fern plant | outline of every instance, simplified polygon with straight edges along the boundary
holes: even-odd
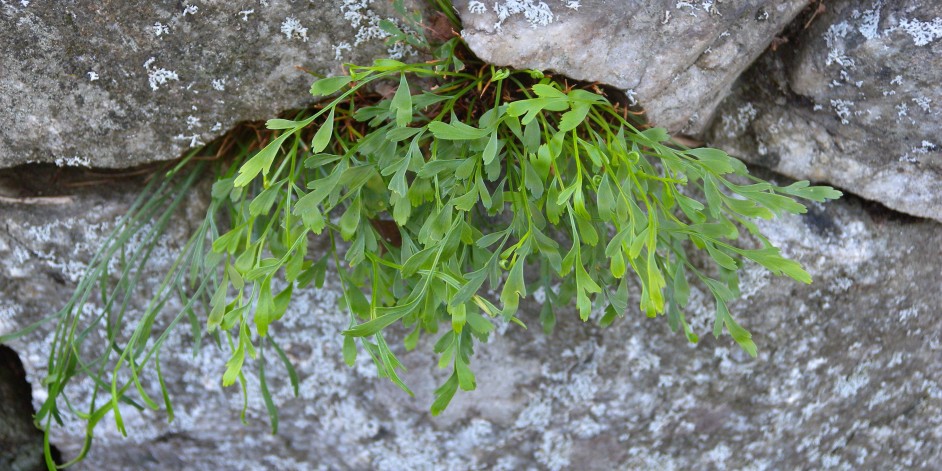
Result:
[[[59,412],[64,384],[78,374],[90,375],[107,398],[88,412],[89,431],[109,411],[123,432],[120,407],[157,407],[137,379],[148,365],[155,365],[160,384],[159,347],[167,332],[154,333],[154,320],[170,296],[181,296],[184,308],[166,328],[189,319],[195,340],[207,334],[231,349],[221,383],[246,387],[242,369],[269,345],[284,362],[296,389],[298,377],[268,331],[285,313],[295,291],[322,287],[328,272],[339,278],[349,319],[341,355],[350,366],[361,353],[371,357],[380,375],[412,394],[398,374],[402,367],[387,340],[387,330],[396,324],[406,328],[405,348],[414,349],[422,336],[435,336],[438,365],[452,372],[435,393],[431,414],[444,410],[457,391],[477,388],[472,363],[475,345],[485,342],[498,321],[524,325],[518,302],[542,286],[547,296],[538,319],[547,334],[554,329],[557,307],[574,303],[583,322],[599,312],[599,323],[606,326],[629,312],[666,316],[670,327],[696,343],[699,338],[684,316],[691,281],[706,287],[715,299],[714,336],[726,331],[752,357],[758,352],[749,332],[734,319],[726,306],[738,296],[739,271],[749,262],[808,284],[812,279],[797,262],[785,259],[752,221],[806,210],[795,198],[823,202],[842,193],[804,181],[781,187],[751,176],[743,163],[720,150],[679,146],[663,128],[643,126],[593,85],[576,85],[538,71],[499,69],[476,60],[457,36],[433,47],[415,16],[408,33],[388,21],[382,24],[391,39],[428,52],[433,59],[419,64],[380,59],[368,66],[348,65],[346,75],[318,79],[309,90],[322,103],[292,119],[269,119],[270,141],[243,146],[228,166],[218,164],[208,215],[130,338],[120,336],[129,283],[127,271],[114,289],[101,282],[102,300],[123,314],[95,320],[107,329],[110,348],[100,356],[83,360],[79,346],[92,326],[79,329],[77,313],[106,273],[92,269],[69,306],[57,315],[60,335],[50,357],[49,398],[36,419],[48,429]],[[260,369],[260,388],[276,430],[277,412]],[[106,262],[119,252],[123,233],[118,231],[100,259]],[[714,266],[706,267],[691,262],[693,252],[704,252]],[[315,237],[327,239],[327,252],[310,250]],[[640,305],[629,307],[629,292],[640,289]],[[152,211],[130,215],[132,221],[154,217]],[[176,171],[167,181],[179,181],[187,173]],[[170,398],[164,393],[164,406],[172,413]],[[396,91],[383,95],[380,83]],[[193,182],[184,177],[183,193]]]
[[[793,197],[822,201],[840,196],[840,192],[799,182],[783,188],[750,176],[745,165],[716,148],[687,149],[672,143],[664,128],[639,129],[604,96],[586,88],[572,87],[536,71],[514,71],[464,62],[460,39],[454,38],[439,47],[432,62],[413,64],[381,59],[370,66],[349,66],[348,74],[315,81],[311,94],[332,99],[305,120],[269,120],[268,128],[284,132],[240,167],[237,175],[217,182],[213,193],[243,199],[246,209],[233,215],[233,228],[214,242],[213,251],[223,255],[226,276],[216,291],[207,327],[239,332],[237,345],[224,375],[223,384],[232,384],[253,348],[253,334],[264,338],[270,325],[283,315],[293,292],[321,278],[330,259],[342,283],[350,319],[342,355],[351,365],[360,351],[370,355],[381,374],[411,394],[396,372],[402,367],[384,337],[385,329],[398,322],[410,330],[404,345],[413,349],[422,335],[438,335],[439,366],[452,369],[451,377],[437,390],[431,413],[441,413],[458,389],[473,390],[477,385],[470,365],[475,342],[486,341],[495,320],[524,324],[517,316],[519,299],[541,285],[550,296],[539,318],[548,332],[556,321],[553,307],[575,303],[584,322],[598,308],[603,326],[629,311],[628,293],[637,286],[641,291],[640,311],[650,317],[666,314],[671,327],[698,341],[684,315],[691,277],[704,284],[716,299],[715,336],[724,330],[753,357],[757,349],[749,333],[731,315],[726,304],[738,296],[738,272],[747,260],[807,284],[812,279],[796,262],[785,259],[749,219],[806,211]],[[398,83],[394,93],[366,107],[359,96],[380,80]],[[330,253],[311,260],[307,245],[310,235],[330,238]],[[693,265],[687,256],[691,250],[705,251],[717,266],[712,274]],[[746,249],[735,243],[744,228],[760,246]],[[393,30],[395,38],[425,45],[424,39]],[[525,266],[536,267],[540,278],[527,280]],[[288,284],[277,293],[271,286],[276,276]],[[303,130],[317,129],[310,143],[302,138]],[[485,286],[501,294],[497,300],[484,295]]]

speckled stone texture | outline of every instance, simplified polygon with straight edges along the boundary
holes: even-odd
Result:
[[[884,1],[828,1],[826,12],[814,19],[806,30],[800,23],[789,36],[789,42],[767,54],[740,80],[733,94],[724,102],[707,137],[709,142],[752,162],[756,162],[793,177],[828,182],[908,214],[942,220],[942,56],[942,2],[926,0]]]
[[[773,242],[807,267],[816,282],[806,286],[747,266],[742,285],[743,298],[729,307],[754,336],[760,357],[751,359],[727,337],[711,338],[712,304],[701,286],[692,286],[689,320],[703,339],[696,347],[669,330],[664,319],[648,319],[634,310],[607,329],[581,323],[572,308],[557,307],[560,323],[549,338],[538,329],[539,295],[535,294],[520,307],[531,330],[501,324],[490,343],[476,348],[477,391],[458,394],[448,411],[435,419],[427,412],[434,388],[444,380],[426,338],[415,352],[400,352],[415,399],[379,377],[366,357],[348,369],[341,358],[341,331],[347,326],[336,278],[330,275],[325,289],[303,291],[273,333],[298,368],[302,396],[294,399],[282,364],[268,355],[269,386],[280,408],[280,433],[271,436],[254,363],[246,367],[250,398],[246,424],[240,423],[237,387],[221,388],[226,353],[207,341],[195,356],[187,325],[177,330],[165,345],[161,363],[175,406],[176,420],[168,425],[164,412],[123,410],[130,437],[121,438],[109,416],[100,424],[92,453],[75,470],[148,469],[380,469],[601,469],[936,469],[942,461],[942,250],[942,226],[937,220],[909,217],[849,194],[835,203],[811,206],[808,214],[760,224]],[[238,119],[260,118],[301,103],[309,81],[294,65],[334,72],[334,48],[357,31],[340,13],[340,4],[356,7],[364,2],[140,2],[131,14],[126,3],[57,2],[0,0],[0,49],[32,37],[35,49],[17,48],[0,55],[0,108],[17,112],[0,114],[0,166],[36,159],[63,164],[122,165],[175,157],[196,137],[206,140]],[[804,30],[804,19],[788,31],[788,41],[744,75],[707,134],[713,143],[784,174],[832,182],[901,210],[936,218],[937,174],[938,84],[939,12],[934,2],[834,2]],[[695,131],[708,117],[682,113],[712,109],[734,78],[800,8],[798,2],[670,1],[658,6],[608,1],[490,1],[457,3],[466,22],[481,21],[480,40],[495,29],[494,3],[521,9],[500,25],[512,46],[542,61],[520,66],[555,67],[578,78],[605,80],[635,92],[635,97],[664,124]],[[140,181],[109,179],[108,185],[71,185],[103,176],[26,165],[0,174],[0,334],[16,330],[63,307],[89,260],[140,189]],[[205,210],[208,181],[187,202],[145,269],[144,279],[156,284]],[[48,325],[10,344],[23,360],[36,405],[44,399],[43,379],[51,331]],[[84,439],[84,425],[69,418],[52,439],[69,460]],[[632,50],[594,47],[613,40],[618,20],[649,35]],[[525,49],[553,38],[578,45],[583,55],[540,56],[542,48]],[[378,45],[340,50],[346,60],[363,60],[384,49]],[[662,66],[644,70],[636,82],[614,82],[646,59]],[[70,392],[77,405],[89,401],[89,383],[75,382]],[[301,28],[280,33],[290,7]],[[593,35],[563,36],[567,22]],[[74,15],[43,16],[51,4]],[[574,75],[579,67],[615,78]],[[143,378],[152,396],[157,397],[153,376]],[[120,50],[104,46],[111,37],[122,39]],[[673,60],[652,52],[676,47]],[[38,53],[50,59],[43,65],[29,66]],[[243,70],[270,71],[246,80]],[[615,59],[632,67],[606,70]],[[224,90],[213,89],[213,80],[225,78]],[[616,19],[634,6],[637,17]],[[157,37],[155,21],[169,28]],[[190,114],[201,123],[187,130]],[[785,176],[760,174],[787,184]],[[924,199],[900,203],[907,194]],[[213,44],[232,49],[226,57]]]
[[[386,36],[378,27],[378,19],[395,16],[389,2],[368,0],[325,0],[311,1],[265,0],[161,0],[157,1],[93,0],[0,0],[0,135],[0,169],[28,162],[54,162],[62,166],[127,167],[147,162],[177,158],[188,149],[221,135],[238,121],[267,119],[284,110],[299,107],[309,102],[308,90],[313,78],[307,72],[337,74],[343,62],[366,63],[389,54],[380,37]]]
[[[23,366],[15,352],[7,346],[0,345],[0,469],[14,471],[31,471],[45,469],[42,444],[42,433],[32,424],[31,386],[25,381]]]
[[[805,0],[695,0],[691,1],[591,0],[548,0],[544,2],[516,0],[456,0],[454,4],[464,23],[463,36],[477,55],[488,62],[520,68],[549,69],[579,80],[598,81],[624,90],[645,109],[649,118],[655,123],[675,131],[697,134],[709,123],[716,105],[728,94],[733,82],[762,52],[774,38],[809,2]]]
[[[728,469],[926,469],[936,466],[942,449],[942,322],[936,314],[941,303],[942,227],[936,222],[906,217],[850,196],[825,206],[812,206],[810,214],[761,224],[773,241],[808,268],[816,283],[806,286],[747,267],[742,299],[730,308],[754,334],[760,353],[753,361],[726,337],[715,340],[709,335],[712,313],[708,295],[694,286],[690,319],[703,339],[697,347],[669,331],[665,319],[648,319],[633,310],[607,330],[581,323],[573,309],[564,309],[555,335],[546,338],[536,327],[539,305],[533,296],[522,310],[530,331],[502,324],[489,345],[480,345],[472,363],[478,374],[478,391],[459,394],[444,415],[434,419],[427,411],[434,387],[445,378],[431,354],[432,339],[425,339],[415,352],[401,354],[410,371],[403,377],[418,394],[414,400],[375,375],[374,367],[362,356],[354,369],[342,364],[340,332],[348,320],[338,305],[337,280],[331,275],[324,290],[304,290],[273,333],[295,363],[301,378],[301,398],[293,398],[282,365],[269,356],[270,385],[281,410],[280,434],[271,437],[252,364],[247,367],[251,395],[247,426],[240,423],[238,391],[219,386],[226,355],[208,342],[195,358],[186,325],[168,341],[161,358],[178,417],[168,426],[164,413],[123,411],[131,436],[121,439],[109,418],[102,423],[89,459],[76,469],[218,469],[223,463],[230,469]],[[136,188],[131,183],[74,191],[72,204],[0,207],[0,331],[8,331],[56,310],[65,302],[86,260],[127,206]],[[171,232],[159,245],[145,276],[157,280],[189,226],[197,222],[204,197],[195,195]],[[11,345],[22,355],[37,401],[43,398],[42,380],[50,330],[44,329]],[[77,450],[84,432],[79,423],[69,420],[54,438],[67,459]],[[43,185],[51,177],[21,173],[7,177],[5,191],[22,180]],[[74,401],[88,401],[88,384],[74,384]]]

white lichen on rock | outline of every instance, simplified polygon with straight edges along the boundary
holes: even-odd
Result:
[[[356,32],[352,47],[356,47],[368,41],[377,40],[384,40],[390,35],[380,27],[380,23],[383,19],[369,7],[375,0],[342,0],[340,7],[340,12],[343,17]],[[418,53],[409,45],[402,42],[397,42],[388,47],[386,52],[389,58],[398,60],[408,56],[414,56]],[[334,45],[336,60],[341,60],[343,50],[347,50],[350,45],[347,41]],[[412,32],[408,27],[404,25],[397,18],[385,18],[395,24],[404,32],[408,34]]]
[[[915,102],[918,107],[927,113],[931,112],[931,106],[932,99],[922,96],[918,97],[912,98],[912,101]]]
[[[143,67],[148,71],[148,81],[150,86],[153,91],[157,91],[161,85],[165,84],[169,81],[179,81],[179,77],[176,72],[165,68],[154,68],[152,67],[157,58],[151,57],[144,63]]]
[[[374,0],[344,0],[340,7],[340,11],[344,18],[356,32],[355,40],[353,46],[358,46],[364,42],[375,39],[385,39],[389,35],[379,27],[380,17],[368,7]]]
[[[867,40],[876,39],[879,35],[878,28],[883,4],[883,0],[878,0],[872,7],[872,8],[861,13],[857,10],[854,10],[851,15],[852,18],[858,19],[858,24],[857,28],[861,35],[865,37]]]
[[[553,11],[549,4],[543,1],[531,0],[500,0],[490,2],[490,9],[496,16],[497,21],[493,24],[494,30],[500,30],[507,20],[515,16],[522,16],[532,28],[546,26],[557,21],[558,17]],[[483,1],[473,0],[468,3],[468,12],[472,14],[486,14],[488,10],[487,4]],[[570,10],[577,11],[582,7],[581,0],[559,0],[561,5]]]
[[[828,54],[826,60],[826,65],[830,65],[836,63],[841,66],[851,68],[855,67],[854,61],[847,56],[845,46],[843,40],[851,30],[850,25],[846,22],[839,22],[831,25],[825,33],[824,36],[828,49]]]
[[[201,136],[197,133],[188,135],[181,134],[174,136],[174,140],[179,141],[188,141],[189,148],[194,148],[206,144],[202,140]]]
[[[186,117],[187,130],[191,130],[195,127],[198,127],[200,124],[200,120],[199,118],[192,115],[190,115]]]
[[[851,108],[856,104],[853,101],[840,99],[830,100],[830,104],[833,110],[841,121],[842,124],[849,124],[849,119],[852,115]]]
[[[352,47],[349,42],[343,41],[334,46],[334,59],[340,62],[343,58],[343,51],[351,51]]]
[[[468,5],[468,9],[469,13],[476,14],[484,14],[487,10],[486,5],[480,1],[476,0],[471,0]]]
[[[61,167],[81,167],[90,168],[91,166],[89,157],[72,156],[70,157],[57,157],[54,162],[56,166]]]
[[[722,122],[723,133],[728,137],[734,137],[743,133],[757,116],[758,111],[752,103],[746,103],[736,109],[736,115],[723,114],[721,118]]]
[[[916,46],[925,46],[938,39],[942,38],[942,18],[937,17],[930,21],[921,21],[917,19],[902,19],[898,27],[908,34],[909,34]]]
[[[183,16],[191,15],[195,15],[199,11],[199,7],[194,5],[190,5],[188,1],[184,1],[183,6],[184,7],[183,12]]]
[[[493,10],[497,15],[498,22],[494,25],[496,29],[500,29],[504,22],[513,15],[522,15],[533,28],[540,26],[545,26],[554,22],[555,16],[550,7],[544,1],[537,2],[533,0],[506,0],[502,2],[494,2],[493,6]]]
[[[156,37],[160,37],[164,35],[169,34],[169,26],[165,25],[158,21],[153,24],[152,29],[153,33]]]
[[[306,42],[308,39],[308,28],[304,27],[296,17],[287,17],[282,23],[280,29],[281,33],[285,35],[287,39],[298,39]]]

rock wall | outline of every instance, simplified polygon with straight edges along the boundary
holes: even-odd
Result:
[[[363,63],[379,57],[414,54],[415,51],[387,50],[378,21],[395,16],[389,2],[334,0],[304,1],[270,0],[214,1],[210,0],[108,1],[88,0],[4,0],[0,4],[0,116],[0,168],[31,162],[90,167],[127,167],[153,161],[179,158],[184,151],[214,139],[240,121],[266,119],[286,109],[298,108],[309,102],[310,73],[337,74],[343,62]]]
[[[830,183],[908,214],[942,220],[942,144],[937,137],[942,126],[942,3],[924,0],[888,1],[881,0],[820,2],[735,0],[731,1],[608,2],[603,0],[540,2],[462,0],[455,3],[466,24],[464,35],[472,49],[487,61],[516,67],[550,69],[577,79],[604,82],[623,90],[644,109],[653,123],[678,131],[705,137],[708,143],[792,177]],[[753,68],[746,69],[774,41],[774,45]],[[804,14],[783,33],[784,29],[804,7]]]
[[[470,28],[466,35],[482,56],[520,50],[518,66],[552,67],[581,79],[610,78],[617,87],[635,88],[635,97],[659,122],[694,131],[756,163],[791,176],[835,182],[849,190],[840,202],[811,206],[807,215],[761,223],[771,240],[804,264],[816,281],[808,287],[747,266],[741,298],[730,310],[754,333],[760,356],[751,360],[727,337],[710,337],[712,314],[708,293],[693,285],[690,321],[704,340],[692,347],[663,321],[632,312],[606,330],[578,321],[576,312],[562,312],[554,336],[503,324],[489,344],[477,348],[478,391],[459,394],[446,412],[435,419],[427,412],[433,390],[445,377],[435,366],[428,338],[413,352],[398,351],[409,369],[403,379],[418,393],[414,400],[381,378],[362,355],[354,369],[343,365],[340,332],[346,325],[336,279],[330,276],[324,289],[302,292],[273,333],[299,370],[301,395],[294,398],[280,362],[268,357],[269,386],[280,409],[280,434],[272,437],[252,364],[246,369],[250,385],[247,424],[241,423],[237,390],[219,385],[227,354],[207,341],[195,356],[187,326],[176,330],[160,356],[177,417],[169,425],[163,412],[123,410],[130,436],[122,439],[109,416],[100,425],[92,453],[77,469],[571,469],[933,469],[942,455],[942,322],[936,314],[942,302],[942,229],[932,205],[937,150],[909,151],[913,163],[887,153],[906,142],[933,138],[934,100],[924,115],[915,93],[938,93],[936,51],[942,43],[933,2],[832,2],[805,27],[814,10],[808,10],[784,33],[779,32],[801,8],[801,2],[673,1],[651,6],[599,1],[495,1],[455,3]],[[103,3],[96,11],[82,2],[0,1],[0,48],[15,51],[1,56],[0,105],[17,112],[0,115],[0,166],[78,157],[78,163],[117,166],[172,157],[191,144],[172,137],[186,130],[186,115],[198,110],[200,124],[262,118],[295,102],[309,80],[291,71],[312,48],[356,41],[347,13],[370,2],[140,3],[132,16],[142,23],[119,27],[130,11],[124,2]],[[142,186],[140,180],[107,178],[107,184],[82,184],[102,175],[33,165],[0,172],[0,334],[13,331],[58,310],[70,296],[87,262]],[[145,279],[159,280],[205,208],[205,183],[187,203],[146,267]],[[197,81],[180,73],[209,56],[194,38],[208,17],[234,55],[213,59],[231,68],[225,92],[212,89],[213,67]],[[82,48],[109,35],[128,39],[127,52],[99,54],[100,60],[128,60],[127,75],[90,78],[83,56],[56,51],[62,43]],[[51,330],[47,326],[10,344],[21,356],[37,404],[45,397],[42,382]],[[85,132],[107,123],[73,102],[90,99],[89,86],[115,86],[111,80],[134,87],[107,91],[133,117],[101,135]],[[81,423],[69,421],[53,435],[65,458],[75,455],[85,435]],[[44,30],[49,65],[12,46]],[[317,10],[283,35],[280,29],[287,8]],[[384,52],[377,44],[338,49],[345,59]],[[906,176],[875,190],[867,169]],[[521,308],[525,322],[537,324],[540,297],[534,294]],[[51,116],[42,94],[63,100],[54,120],[30,121],[20,116]],[[633,82],[615,83],[647,59],[661,61]],[[254,80],[284,83],[283,94],[259,95]],[[175,118],[135,114],[145,98]],[[77,381],[70,390],[77,404],[89,401],[90,384]],[[845,125],[830,100],[856,100]],[[178,74],[151,89],[149,72],[162,69]],[[913,218],[853,196],[854,192],[928,219]],[[743,69],[779,34],[778,46],[743,74]],[[610,52],[596,48],[604,33],[618,40]],[[324,49],[327,59],[312,67],[332,71],[333,49]],[[154,37],[154,21],[166,25],[172,35]],[[35,77],[62,77],[65,69],[76,78],[53,83]],[[753,167],[763,176],[787,184],[788,178]],[[158,41],[181,41],[158,56]],[[552,59],[543,47],[570,49]],[[631,63],[633,40],[644,54]],[[510,41],[502,46],[493,32],[499,28]],[[605,72],[604,77],[580,76],[578,70]],[[893,194],[919,196],[904,205]],[[892,71],[885,77],[874,66],[880,62]],[[905,102],[907,116],[890,113]],[[55,16],[56,7],[76,14]],[[136,151],[130,142],[149,142]],[[690,110],[705,110],[693,121]]]
[[[464,22],[463,36],[479,57],[494,64],[554,71],[579,80],[602,82],[624,90],[630,98],[643,106],[650,120],[673,131],[698,133],[709,123],[716,105],[728,94],[731,85],[806,4],[809,0],[643,1],[598,0],[532,2],[512,0],[459,0],[454,3]]]
[[[99,427],[93,451],[78,469],[215,469],[222,462],[234,469],[625,469],[800,468],[879,469],[932,468],[942,450],[942,326],[938,317],[942,230],[938,222],[905,217],[850,196],[834,204],[813,207],[809,215],[762,223],[773,242],[808,268],[816,283],[807,286],[770,275],[754,265],[747,268],[741,300],[730,307],[759,344],[759,359],[751,360],[727,336],[711,339],[712,305],[709,294],[694,286],[690,320],[703,339],[696,347],[668,329],[666,321],[631,312],[606,330],[580,322],[572,309],[557,311],[561,322],[553,336],[504,324],[489,344],[480,346],[472,362],[478,373],[478,391],[459,394],[446,412],[435,419],[427,412],[433,390],[445,377],[436,367],[428,338],[413,353],[399,352],[409,370],[403,378],[418,394],[414,400],[377,375],[362,354],[355,368],[347,368],[341,357],[341,335],[348,318],[338,306],[338,281],[329,275],[325,289],[303,291],[272,333],[299,369],[301,397],[294,398],[280,362],[270,356],[266,367],[281,418],[279,436],[270,435],[265,407],[258,393],[255,366],[246,367],[251,387],[247,424],[240,423],[237,387],[220,388],[227,353],[206,342],[195,357],[187,325],[178,329],[165,346],[160,362],[174,401],[176,420],[168,425],[165,413],[123,411],[130,435],[122,439],[109,417]],[[84,263],[129,204],[134,184],[82,190],[66,205],[8,208],[0,233],[0,333],[21,327],[63,306]],[[193,200],[159,245],[145,276],[156,280],[167,268],[188,227],[198,220],[204,195]],[[11,344],[22,355],[38,402],[51,331],[44,329]],[[81,423],[69,421],[53,437],[67,459],[77,451],[85,435]],[[523,320],[535,326],[540,307],[534,295],[523,308]],[[78,405],[90,399],[88,382],[72,385],[71,397]],[[8,180],[42,182],[43,176],[22,174]],[[152,377],[147,388],[158,398]]]
[[[25,370],[15,351],[0,344],[0,469],[16,471],[26,471],[39,470],[45,467],[42,444],[42,433],[34,427],[32,419],[31,386],[25,379]]]
[[[795,178],[825,181],[909,214],[942,220],[942,73],[942,2],[913,1],[873,1],[827,1],[827,10],[809,23],[796,25],[788,41],[776,51],[767,53],[735,86],[732,95],[725,100],[707,136],[709,142],[739,156]]]

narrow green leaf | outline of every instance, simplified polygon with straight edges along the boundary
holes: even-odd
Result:
[[[357,196],[349,206],[341,217],[338,223],[341,233],[342,238],[347,241],[351,240],[356,232],[361,220],[361,201],[360,196]]]
[[[467,323],[476,333],[487,334],[495,330],[494,324],[489,320],[474,310],[467,310]]]
[[[741,348],[754,358],[757,356],[757,348],[755,344],[751,339],[751,333],[739,325],[732,317],[729,312],[725,302],[717,300],[717,314],[716,312],[717,321],[725,325],[730,334]],[[714,329],[714,336],[718,335],[715,327]]]
[[[405,73],[400,75],[400,84],[391,102],[391,110],[396,111],[396,125],[401,128],[406,126],[413,120],[412,109],[412,102],[411,93]]]
[[[495,232],[481,236],[476,243],[477,247],[486,248],[492,245],[503,238],[506,234],[506,231],[498,231],[500,232]]]
[[[331,108],[327,117],[316,133],[312,141],[312,152],[319,153],[325,149],[329,143],[333,133],[334,117],[334,108]]]
[[[547,84],[536,84],[532,86],[533,92],[538,96],[544,98],[567,98],[566,94],[557,88]]]
[[[221,200],[226,198],[232,191],[234,187],[234,177],[217,180],[212,186],[211,195],[214,200]]]
[[[602,176],[602,180],[597,191],[597,204],[599,217],[605,220],[612,220],[613,216],[613,209],[616,203],[615,197],[608,174]]]
[[[413,137],[423,131],[425,129],[421,127],[397,127],[389,130],[385,136],[387,140],[394,142],[399,142]]]
[[[417,347],[421,332],[421,328],[417,325],[410,334],[406,336],[403,343],[407,350],[408,351],[413,351]]]
[[[739,266],[736,261],[722,250],[713,244],[708,242],[705,245],[706,250],[716,263],[724,268],[735,271],[739,269]]]
[[[522,257],[511,267],[509,275],[504,284],[500,297],[501,302],[504,306],[502,312],[503,317],[506,319],[513,317],[519,305],[519,297],[527,295],[523,274],[524,263]]]
[[[640,133],[648,142],[657,143],[668,141],[670,138],[669,134],[665,128],[657,127],[653,127],[645,130]]]
[[[348,329],[343,332],[344,335],[358,337],[367,337],[375,334],[381,330],[416,310],[423,299],[421,296],[411,296],[415,298],[407,303],[388,308],[378,308],[377,313],[381,315],[370,321],[355,326]]]
[[[286,139],[292,134],[284,133],[270,143],[242,165],[234,182],[234,187],[243,187],[256,178],[260,174],[267,175],[277,153]]]
[[[587,321],[591,313],[591,300],[587,294],[601,292],[601,288],[589,275],[578,257],[574,267],[576,271],[577,303],[577,307],[580,313],[580,317],[583,321]]]
[[[626,272],[626,262],[623,254],[621,250],[617,250],[611,258],[610,269],[611,275],[617,279],[621,279]]]
[[[483,284],[487,277],[492,266],[490,263],[466,275],[467,282],[458,290],[449,302],[449,306],[456,306],[468,302],[478,291]]]
[[[686,273],[683,264],[679,263],[674,273],[672,290],[673,288],[674,298],[680,306],[677,307],[682,307],[686,306],[689,296],[690,291],[688,282],[686,278]]]
[[[579,187],[578,182],[573,182],[572,184],[565,188],[561,191],[556,199],[556,204],[560,206],[564,206],[569,200]]]
[[[467,321],[467,309],[466,304],[460,303],[453,306],[450,304],[448,310],[451,316],[451,322],[453,331],[460,335]]]
[[[551,335],[556,325],[556,317],[551,302],[548,301],[543,304],[540,314],[540,321],[542,325],[544,333],[547,335]]]
[[[261,192],[260,194],[253,199],[249,206],[249,211],[250,215],[255,216],[268,213],[276,200],[279,196],[284,180]]]
[[[803,214],[807,212],[807,208],[803,205],[797,202],[788,196],[762,192],[742,192],[741,195],[758,203],[764,206],[770,210],[777,213],[782,211],[793,214]]]
[[[785,258],[781,256],[779,249],[771,246],[767,246],[757,250],[750,250],[738,249],[737,252],[761,265],[776,275],[786,275],[802,283],[810,284],[812,279],[809,273],[803,269],[799,263]]]
[[[545,203],[547,219],[554,225],[558,224],[563,211],[565,207],[564,205],[559,203],[560,194],[555,183],[550,183],[549,189],[546,193],[546,201]]]
[[[456,371],[460,388],[465,391],[470,391],[476,389],[476,382],[475,377],[468,364],[467,364],[459,358],[455,361],[455,371]]]
[[[686,150],[686,154],[696,157],[704,167],[717,174],[725,174],[733,172],[732,158],[725,152],[721,150],[712,148],[699,148]]]
[[[300,127],[303,123],[296,121],[281,119],[269,119],[266,123],[266,128],[270,130],[292,129]]]
[[[408,183],[406,179],[406,174],[409,164],[409,157],[402,157],[397,161],[383,169],[382,175],[386,176],[393,174],[388,185],[388,189],[402,197],[406,197],[408,190]]]
[[[524,129],[522,142],[525,150],[528,154],[536,153],[540,146],[541,132],[539,121],[533,121],[526,125]]]
[[[424,164],[417,174],[418,178],[426,179],[437,175],[443,172],[449,172],[454,173],[465,161],[461,159],[456,159],[452,160],[434,160]]]
[[[559,127],[559,132],[568,132],[575,128],[584,122],[587,115],[591,108],[588,104],[574,104],[571,110],[563,114],[560,120]]]
[[[439,121],[432,121],[428,126],[429,131],[438,139],[451,140],[472,140],[481,138],[488,135],[488,131],[484,129],[480,129],[463,123],[459,121],[455,121],[449,124]]]
[[[222,383],[225,388],[235,383],[241,373],[241,369],[245,358],[245,349],[243,344],[240,339],[239,347],[235,350],[226,364],[226,369],[224,373]]]
[[[274,304],[270,286],[270,279],[266,279],[261,285],[255,311],[254,319],[259,336],[263,337],[267,335],[268,327],[274,319]]]
[[[453,372],[447,381],[435,391],[435,399],[432,404],[430,410],[433,416],[438,416],[441,412],[445,410],[458,389],[459,384],[457,372]]]
[[[521,164],[525,169],[525,181],[527,189],[529,190],[533,198],[540,199],[544,191],[543,182],[533,165],[532,165],[526,160],[521,160]]]
[[[471,210],[479,200],[478,196],[477,187],[471,186],[467,193],[452,200],[457,210],[466,212]]]
[[[320,79],[313,83],[309,92],[315,97],[326,96],[331,94],[339,90],[351,82],[352,78],[349,76],[337,76]]]
[[[267,383],[265,371],[265,360],[263,356],[258,363],[259,365],[259,372],[260,388],[262,395],[270,421],[271,432],[273,435],[277,434],[279,421],[278,415],[278,411],[271,396]]]
[[[207,328],[209,332],[213,332],[220,324],[224,315],[226,306],[226,295],[229,284],[227,276],[224,275],[222,281],[215,291],[211,301],[211,310],[207,322]]]
[[[618,313],[610,303],[605,309],[603,317],[600,319],[599,324],[600,327],[607,327],[611,325],[618,316]]]
[[[299,383],[300,385],[299,377],[294,367],[283,350],[274,341],[270,336],[268,342],[276,351],[287,371],[289,376],[289,381],[292,387],[294,396],[299,397]]]
[[[844,193],[827,186],[817,186],[809,187],[807,181],[800,181],[781,189],[785,192],[798,197],[818,202],[823,202],[829,199],[839,199]]]
[[[307,185],[312,191],[299,198],[294,207],[292,213],[298,216],[303,216],[306,212],[317,211],[317,207],[336,187],[339,182],[342,173],[339,168],[333,171],[329,176],[316,180]]]
[[[357,350],[355,338],[352,336],[345,336],[344,338],[343,347],[342,351],[344,360],[347,366],[352,367],[355,365],[357,354]]]
[[[497,132],[492,132],[487,144],[483,152],[483,163],[488,166],[497,156],[498,145]]]

